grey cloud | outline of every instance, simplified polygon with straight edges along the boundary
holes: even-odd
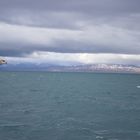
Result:
[[[59,12],[41,12],[39,13],[35,11],[29,11],[25,12],[19,11],[15,11],[17,12],[12,12],[9,14],[6,15],[8,16],[2,15],[0,16],[0,20],[6,23],[12,24],[15,25],[24,25],[34,27],[53,28],[64,29],[68,29],[75,30],[80,28],[79,25],[77,25],[75,24],[79,22],[84,20],[84,17],[75,13]]]
[[[90,44],[85,42],[85,43],[77,41],[69,40],[62,41],[60,40],[56,40],[56,44],[50,45],[30,45],[32,44],[27,45],[23,44],[25,45],[10,43],[12,44],[3,44],[3,48],[1,45],[0,48],[0,56],[4,56],[19,57],[24,57],[28,55],[33,53],[34,52],[39,52],[39,51],[44,52],[48,52],[65,53],[72,53],[70,54],[79,53],[88,53],[97,54],[102,53],[119,54],[130,54],[139,55],[140,53],[140,48],[136,47],[122,48],[121,46],[119,47],[109,46],[94,44]],[[20,45],[20,49],[19,47]]]
[[[119,25],[122,25],[122,21],[124,25],[128,24],[125,22],[132,23],[130,20],[131,20],[130,15],[140,14],[140,10],[139,5],[140,5],[140,1],[136,0],[104,0],[85,0],[59,0],[59,2],[56,0],[36,0],[38,1],[30,0],[26,0],[22,1],[16,0],[1,0],[0,3],[0,20],[3,21],[10,23],[17,24],[32,26],[48,27],[53,28],[67,28],[72,29],[79,28],[77,24],[75,23],[80,22],[87,22],[101,24],[108,24],[113,22],[114,21],[119,23]],[[127,21],[124,21],[124,18],[127,18]],[[136,23],[135,21],[135,26],[139,26]],[[136,17],[135,16],[134,20],[138,18]],[[56,14],[51,14],[53,13],[58,13]],[[134,27],[133,25],[129,24],[130,25]],[[65,15],[63,14],[61,13],[65,13]]]
[[[103,45],[91,43],[91,44],[87,42],[83,42],[71,40],[66,40],[64,41],[60,40],[56,40],[57,45],[51,46],[49,46],[45,48],[39,49],[41,51],[59,52],[64,53],[108,53],[125,54],[140,54],[140,48],[132,47],[127,48],[127,47],[125,48],[121,46],[119,48],[117,45],[117,47],[109,45]]]
[[[139,39],[140,35],[138,31],[130,31],[125,29],[108,26],[104,25],[105,26],[99,25],[93,25],[90,27],[86,29],[82,30],[65,30],[59,29],[34,28],[32,27],[11,25],[3,23],[0,23],[0,32],[2,33],[0,36],[0,47],[1,55],[6,55],[5,51],[7,51],[7,55],[10,55],[10,51],[12,56],[18,56],[31,53],[35,51],[48,51],[52,52],[71,53],[110,53],[131,54],[140,54],[140,43]]]
[[[92,44],[88,39],[84,43],[82,40],[78,40],[69,38],[59,39],[53,39],[53,44],[45,45],[34,43],[25,43],[19,41],[13,43],[8,41],[7,39],[7,43],[0,42],[0,55],[3,56],[14,56],[14,57],[26,55],[36,51],[45,51],[67,53],[105,53],[128,54],[140,54],[140,45],[139,41],[140,35],[140,29],[139,25],[140,21],[140,7],[139,9],[140,1],[138,0],[78,0],[0,0],[0,22],[7,23],[13,25],[19,25],[22,29],[22,25],[32,27],[39,27],[43,30],[48,29],[65,29],[82,31],[89,26],[93,26],[97,25],[99,27],[103,25],[106,25],[111,28],[115,28],[121,30],[120,35],[122,34],[122,39],[118,37],[114,31],[110,33],[109,40],[104,41],[102,36],[99,41],[96,42],[96,35],[98,39],[99,34],[93,34],[94,38]],[[104,30],[99,30],[101,35],[102,34],[105,36],[110,31],[102,29]],[[133,37],[125,40],[125,35],[131,35]],[[91,38],[92,34],[87,34],[86,38]],[[126,33],[123,38],[123,33],[126,32]],[[101,42],[110,42],[107,44]],[[118,38],[118,42],[116,38]],[[118,43],[122,41],[122,43]]]
[[[34,51],[32,47],[30,47],[23,45],[20,44],[21,45],[19,49],[19,46],[18,48],[19,44],[15,44],[13,43],[14,44],[9,43],[11,44],[7,43],[0,43],[0,56],[4,56],[19,57],[23,57],[24,55],[32,53]]]
[[[87,16],[95,17],[100,16],[118,16],[130,14],[135,13],[139,13],[140,11],[139,7],[140,3],[140,1],[136,0],[112,0],[88,0],[58,0],[60,1],[54,0],[39,0],[33,1],[35,0],[26,0],[22,1],[16,0],[1,0],[0,3],[0,7],[1,15],[10,13],[12,11],[18,12],[23,11],[21,12],[26,13],[27,11],[38,13],[47,11],[48,12],[53,12],[51,11],[58,12],[73,12],[85,14]]]
[[[76,11],[89,12],[93,12],[93,11],[97,13],[98,12],[100,12],[101,13],[109,11],[110,15],[112,10],[112,13],[117,11],[118,13],[129,12],[135,12],[140,11],[139,8],[139,6],[140,2],[137,0],[117,0],[118,1],[114,0],[93,0],[58,0],[60,1],[54,0],[35,0],[37,1],[31,0],[26,0],[22,1],[16,0],[2,0],[0,1],[1,9],[9,9],[13,8],[22,9],[27,9],[44,10],[48,10],[59,11],[57,10],[64,11]]]

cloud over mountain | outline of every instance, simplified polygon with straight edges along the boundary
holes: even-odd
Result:
[[[8,0],[2,0],[0,3],[0,55],[6,57],[19,57],[26,58],[31,55],[35,53],[42,52],[50,52],[59,53],[66,57],[65,54],[71,53],[72,56],[76,53],[82,55],[86,53],[89,53],[94,56],[98,54],[106,54],[106,62],[109,62],[109,54],[113,54],[114,58],[110,58],[113,60],[118,56],[129,55],[135,57],[136,61],[139,57],[140,53],[140,29],[139,25],[140,19],[140,11],[139,6],[140,2],[136,0],[133,1],[129,0],[118,1],[114,0],[104,0],[106,1],[98,0],[99,1],[93,0],[70,0],[72,1],[64,0],[59,0],[59,2],[55,0],[36,0],[38,1],[28,0],[21,1],[15,0],[12,1]],[[131,63],[135,60],[129,57],[128,61]]]

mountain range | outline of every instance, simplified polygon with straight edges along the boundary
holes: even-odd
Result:
[[[140,73],[140,66],[132,65],[113,64],[91,64],[85,65],[87,64],[75,65],[68,66],[56,65],[41,63],[42,64],[29,63],[20,63],[18,64],[13,64],[1,65],[0,67],[0,71],[42,71],[59,72],[97,72],[114,73]]]

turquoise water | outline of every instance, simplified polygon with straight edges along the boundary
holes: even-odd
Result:
[[[140,88],[136,87],[140,84],[140,75],[128,74],[104,74],[82,73],[58,73],[36,72],[0,72],[0,140],[140,140]]]

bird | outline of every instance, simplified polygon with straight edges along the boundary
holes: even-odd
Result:
[[[7,64],[6,60],[2,59],[0,59],[0,65],[5,64]]]

